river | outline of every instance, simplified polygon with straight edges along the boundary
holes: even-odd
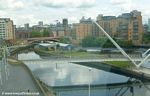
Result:
[[[85,90],[69,90],[65,91],[65,90],[60,91],[56,91],[56,95],[59,96],[121,96],[121,92],[120,95],[116,95],[116,93],[121,89],[119,88],[115,88],[107,89],[107,87],[104,89],[93,89],[89,87],[92,85],[103,84],[114,83],[118,83],[127,82],[129,78],[124,76],[119,75],[101,70],[91,68],[84,66],[71,63],[70,64],[70,60],[63,60],[58,58],[44,57],[44,61],[40,56],[33,52],[28,52],[30,53],[23,53],[18,55],[18,59],[21,60],[36,60],[38,59],[43,61],[24,61],[25,64],[32,70],[33,74],[47,85],[51,87],[61,86],[80,85],[88,85],[87,89]],[[136,85],[133,89],[134,91],[134,95],[132,93],[132,89],[127,90],[127,92],[125,92],[123,96],[150,96],[150,91],[143,86],[139,87],[140,86],[136,87]],[[124,87],[122,90],[122,94],[128,88]]]

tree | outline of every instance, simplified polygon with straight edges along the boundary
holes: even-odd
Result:
[[[82,45],[84,47],[99,47],[114,48],[115,47],[113,43],[108,39],[104,37],[98,37],[92,36],[88,36],[86,37],[82,40],[81,46]],[[115,41],[122,47],[131,47],[132,45],[132,41],[124,40],[117,40],[114,38]]]
[[[33,31],[32,30],[31,35],[32,38],[37,37],[42,37],[43,35],[43,33],[41,32]]]
[[[60,39],[60,42],[63,43],[67,43],[67,44],[71,43],[71,42],[70,38],[66,37],[64,37]]]
[[[130,40],[117,40],[116,42],[122,47],[131,47],[132,45],[132,41]]]
[[[119,46],[124,47],[131,47],[132,45],[132,41],[130,40],[118,40],[114,38],[114,39]],[[113,47],[111,48],[115,47],[113,43],[109,40],[107,40],[107,41],[104,45],[104,47],[108,47],[106,48]]]
[[[82,41],[82,46],[85,47],[91,47],[95,44],[93,44],[94,40],[94,37],[92,36],[89,36],[85,37]]]
[[[44,29],[43,33],[43,37],[49,37],[50,35],[49,30],[48,29]]]
[[[107,39],[103,37],[102,37],[89,36],[85,37],[82,41],[81,45],[84,47],[99,47],[103,46]]]
[[[147,44],[150,42],[150,34],[144,34],[143,37],[143,41],[146,45]]]

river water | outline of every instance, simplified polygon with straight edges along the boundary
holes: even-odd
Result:
[[[129,78],[124,76],[119,75],[101,70],[91,68],[84,66],[71,63],[69,62],[72,60],[63,60],[58,58],[44,57],[44,59],[40,57],[40,56],[33,52],[28,52],[30,53],[23,53],[18,55],[18,59],[21,60],[32,60],[30,61],[24,61],[25,64],[32,70],[33,74],[47,85],[51,87],[60,86],[79,85],[88,85],[87,89],[83,90],[78,89],[74,90],[66,90],[68,91],[62,90],[56,91],[56,95],[59,96],[121,96],[121,94],[120,92],[120,95],[115,95],[120,89],[121,88],[116,88],[106,89],[108,88],[102,89],[93,89],[88,86],[92,85],[103,84],[114,83],[118,83],[127,82]],[[150,96],[150,91],[143,86],[139,87],[140,86],[136,87],[136,86],[132,89],[134,89],[134,95],[132,93],[130,89],[125,92],[123,96]],[[128,88],[124,87],[122,90],[122,94]],[[38,60],[37,59],[42,61],[35,61],[33,60]],[[90,89],[90,93],[89,95],[89,91]]]

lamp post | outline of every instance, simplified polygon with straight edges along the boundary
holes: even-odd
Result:
[[[91,96],[91,87],[90,86],[91,80],[90,75],[91,77],[91,72],[92,68],[90,68],[88,69],[89,73],[89,78],[88,91],[88,96]]]

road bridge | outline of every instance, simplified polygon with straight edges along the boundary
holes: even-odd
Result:
[[[89,67],[98,69],[103,70],[109,72],[110,72],[121,75],[133,78],[135,78],[142,81],[150,81],[150,70],[149,68],[141,67],[138,69],[135,67],[123,68],[108,64],[107,64],[100,62],[74,62],[72,63],[79,64],[84,66],[88,66]]]
[[[26,40],[30,43],[38,41],[59,41],[60,37],[41,37],[39,38],[27,38]]]

